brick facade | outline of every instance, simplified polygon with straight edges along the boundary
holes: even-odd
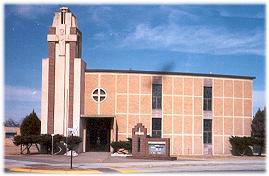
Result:
[[[212,114],[212,155],[224,155],[230,153],[230,146],[227,138],[232,135],[245,136],[250,136],[250,126],[252,118],[252,101],[251,88],[252,80],[233,78],[212,78],[197,76],[175,75],[161,75],[162,91],[162,109],[161,113],[162,123],[162,137],[170,138],[171,145],[170,150],[172,155],[203,155],[203,119],[208,113]],[[147,134],[152,136],[152,122],[153,112],[151,104],[152,92],[151,92],[153,80],[159,75],[141,73],[137,74],[133,73],[85,72],[85,104],[84,115],[111,116],[115,118],[118,127],[117,140],[124,140],[132,135],[132,129],[136,123],[142,123],[148,129]],[[203,112],[203,90],[204,84],[212,85],[212,112]],[[103,88],[107,93],[107,97],[105,101],[98,103],[91,97],[91,92],[98,87]]]

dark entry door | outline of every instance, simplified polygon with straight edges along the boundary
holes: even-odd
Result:
[[[110,145],[109,147],[110,141],[111,123],[111,118],[92,118],[88,120],[87,135],[87,151],[104,152],[109,152],[110,150]]]

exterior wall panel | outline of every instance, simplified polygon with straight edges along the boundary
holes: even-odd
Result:
[[[162,76],[162,112],[157,114],[162,120],[162,133],[163,137],[169,137],[171,145],[171,154],[178,155],[182,154],[187,155],[203,155],[203,135],[203,80],[208,78],[199,78],[188,76]],[[131,130],[138,122],[142,123],[147,129],[149,135],[151,135],[152,125],[152,107],[151,103],[152,99],[152,80],[154,75],[112,73],[109,77],[103,75],[110,75],[106,73],[99,73],[101,78],[101,86],[107,91],[112,91],[107,96],[115,96],[113,100],[106,99],[107,107],[101,105],[100,116],[108,114],[115,115],[118,128],[118,139],[126,140],[127,137],[131,137]],[[230,145],[228,139],[231,135],[246,135],[250,134],[250,128],[252,111],[252,99],[247,97],[252,92],[248,90],[251,86],[248,81],[217,78],[212,81],[212,135],[213,155],[230,154]],[[98,86],[98,74],[87,74],[85,92],[91,92],[94,87]],[[85,112],[93,114],[98,112],[92,110],[96,108],[96,102],[88,98],[85,102]],[[249,88],[245,88],[245,83]],[[238,125],[242,129],[237,129]],[[115,110],[113,113],[113,107]]]

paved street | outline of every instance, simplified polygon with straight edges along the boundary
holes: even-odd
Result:
[[[266,164],[265,163],[265,157],[189,157],[179,157],[177,161],[168,161],[146,160],[133,159],[121,157],[111,157],[109,153],[84,153],[74,158],[73,170],[70,170],[70,157],[62,156],[36,155],[26,156],[27,155],[20,156],[22,155],[5,156],[5,167],[7,172],[21,172],[44,173],[116,173],[167,173],[212,172],[224,173],[227,172],[240,172],[265,173]]]

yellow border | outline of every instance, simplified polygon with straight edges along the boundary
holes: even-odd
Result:
[[[10,171],[21,172],[39,173],[53,173],[57,174],[66,173],[95,173],[93,174],[99,173],[103,173],[97,170],[47,170],[35,169],[19,168],[11,168]]]

